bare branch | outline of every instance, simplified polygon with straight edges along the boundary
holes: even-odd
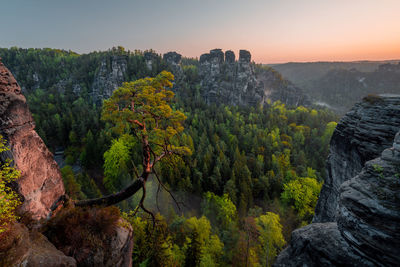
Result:
[[[156,196],[156,205],[159,212],[161,212],[159,206],[158,198],[159,196],[160,188],[161,186],[159,182]]]
[[[180,204],[184,204],[182,202],[178,202],[175,198],[171,191],[167,188],[166,187],[162,182],[158,176],[158,175],[154,168],[153,170],[153,174],[154,173],[159,183],[159,185],[161,185],[164,189],[165,190],[167,191],[172,198],[176,204],[179,210],[180,212],[181,210]]]
[[[133,170],[138,180],[140,177],[138,173],[138,171],[132,159],[131,161],[133,168]]]
[[[153,213],[144,207],[144,201],[146,194],[146,188],[144,183],[142,188],[143,190],[143,194],[141,199],[139,203],[139,205],[143,211],[151,215],[153,223],[153,228],[155,225],[155,217]]]

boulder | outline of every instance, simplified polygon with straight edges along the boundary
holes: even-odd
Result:
[[[38,267],[46,266],[47,267],[73,267],[77,266],[75,259],[67,256],[62,252],[56,249],[54,245],[50,243],[46,237],[40,233],[34,230],[30,232],[23,224],[16,223],[11,226],[10,232],[7,232],[7,237],[2,237],[2,243],[0,247],[0,266],[15,266]]]
[[[310,267],[329,266],[374,266],[373,262],[370,261],[361,256],[358,252],[349,245],[341,235],[337,225],[334,221],[330,223],[314,223],[296,230],[292,232],[290,247],[288,247],[279,254],[274,264],[275,267],[285,267],[306,266]]]

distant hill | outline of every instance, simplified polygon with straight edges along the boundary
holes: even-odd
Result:
[[[357,102],[369,94],[381,94],[385,93],[400,94],[400,65],[399,60],[392,60],[388,61],[370,61],[348,62],[323,62],[273,64],[275,65],[269,65],[278,71],[287,79],[297,86],[301,88],[317,103],[331,108],[339,113],[344,113]]]
[[[323,76],[333,69],[344,69],[346,70],[355,69],[362,72],[372,72],[376,70],[380,65],[387,63],[396,63],[400,61],[400,60],[389,60],[385,61],[364,61],[342,62],[306,62],[304,63],[292,62],[281,64],[271,64],[267,65],[281,73],[284,77],[292,82],[296,85],[302,87],[307,87],[311,81],[321,78]]]

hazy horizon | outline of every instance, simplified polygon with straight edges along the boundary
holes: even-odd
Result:
[[[314,62],[383,61],[400,59],[400,15],[400,1],[389,0],[379,1],[368,0],[332,1],[305,0],[301,1],[278,0],[262,1],[221,0],[188,1],[179,0],[163,1],[152,0],[146,1],[96,1],[95,0],[60,2],[45,0],[32,1],[23,0],[3,3],[1,20],[3,27],[0,39],[0,47],[42,48],[46,47],[73,51],[79,54],[108,49],[119,45],[131,50],[140,50],[153,49],[160,54],[170,51],[175,51],[186,57],[198,57],[212,49],[233,50],[237,56],[239,49],[250,50],[254,62],[266,64],[274,64],[290,62]]]

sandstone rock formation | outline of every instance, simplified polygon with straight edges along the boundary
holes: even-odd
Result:
[[[21,172],[21,177],[17,182],[18,191],[23,198],[22,210],[30,213],[33,219],[37,220],[46,217],[49,213],[51,205],[64,193],[63,183],[59,169],[52,155],[34,129],[34,123],[21,90],[13,76],[5,66],[0,61],[0,133],[9,142],[10,152],[0,155],[0,161],[10,157]],[[64,239],[57,243],[59,250],[43,235],[36,230],[28,230],[24,225],[16,223],[11,229],[0,243],[0,264],[7,266],[47,266],[51,267],[64,266],[92,266],[116,266],[120,267],[132,265],[131,256],[133,245],[132,228],[117,215],[116,222],[111,231],[104,232],[100,231],[95,232],[95,236],[105,241],[101,244],[96,244],[96,248],[88,252],[77,248],[73,254],[74,258],[66,256],[63,252],[67,252],[68,248],[62,245]],[[105,223],[95,215],[91,221],[97,226]],[[67,225],[71,223],[64,218],[58,219]],[[75,223],[79,225],[88,223],[76,219]],[[47,235],[50,240],[57,240],[57,236]],[[73,235],[79,234],[79,228],[74,226],[78,232]],[[37,223],[36,228],[43,227]],[[69,231],[66,235],[71,235]],[[65,225],[61,228],[66,229]],[[87,217],[83,216],[82,220]]]
[[[255,106],[263,103],[268,99],[275,101],[279,100],[284,103],[291,106],[305,105],[309,104],[308,100],[301,90],[283,79],[277,72],[269,68],[255,67],[255,64],[251,62],[251,55],[249,51],[243,50],[239,50],[239,60],[235,62],[235,56],[234,52],[229,50],[223,53],[221,49],[214,49],[208,53],[200,56],[200,66],[199,73],[201,78],[202,94],[207,103],[221,103],[235,105],[248,105]]]
[[[390,98],[383,98],[387,105],[379,108],[393,109],[393,113],[382,117],[375,116],[375,123],[383,127],[372,127],[372,120],[369,125],[371,131],[376,134],[368,139],[355,129],[349,118],[355,114],[366,113],[369,107],[377,110],[377,106],[372,103],[363,103],[356,106],[338,126],[338,134],[348,131],[346,137],[350,140],[359,140],[357,151],[363,151],[367,157],[377,152],[378,145],[387,143],[386,135],[395,129],[399,130],[394,139],[392,147],[383,151],[380,157],[366,162],[364,166],[356,176],[342,183],[338,191],[338,206],[335,222],[319,223],[314,223],[293,232],[290,245],[276,259],[274,266],[397,266],[400,261],[400,133],[398,124],[384,126],[383,121],[397,123],[399,114],[399,98],[394,96]],[[359,160],[366,160],[359,154],[355,154],[350,148],[350,155],[344,158],[342,168],[349,168],[349,159],[351,155],[357,156]],[[367,124],[363,119],[362,123],[354,119],[354,124],[361,129]],[[344,174],[350,174],[349,169]],[[327,196],[321,195],[320,199]],[[342,152],[346,150],[342,147]],[[346,144],[350,146],[351,142]]]
[[[327,162],[327,175],[319,197],[314,216],[313,222],[331,222],[335,221],[336,213],[338,204],[339,188],[343,182],[350,179],[360,172],[365,162],[379,156],[382,151],[390,145],[396,132],[400,129],[400,96],[381,95],[381,96],[367,98],[363,102],[356,104],[353,109],[342,118],[333,134],[330,144],[330,152]]]
[[[182,57],[179,53],[175,52],[168,52],[163,55],[163,60],[170,66],[175,77],[175,82],[183,76],[183,71],[181,65],[180,66]]]
[[[92,95],[95,102],[100,103],[103,99],[107,99],[112,95],[113,91],[122,85],[122,82],[126,81],[125,77],[128,67],[128,57],[121,55],[115,55],[111,57],[110,62],[105,57],[101,62],[101,64],[95,76],[92,86]]]
[[[238,63],[234,61],[234,53],[231,51],[227,51],[228,57],[227,61],[224,60],[224,54],[221,49],[215,49],[210,51],[210,53],[201,55],[200,58],[200,68],[199,73],[201,77],[202,94],[207,103],[220,103],[238,105],[256,105],[263,101],[263,93],[261,87],[258,86],[257,81],[255,77],[254,68],[251,63],[251,57],[248,51],[241,50]]]
[[[49,267],[73,267],[77,266],[75,259],[65,255],[60,251],[56,249],[54,245],[49,242],[47,238],[40,233],[36,231],[29,232],[25,226],[21,224],[15,223],[11,229],[11,234],[8,235],[6,240],[2,240],[0,255],[0,266],[19,266],[40,267],[44,266]]]
[[[148,69],[149,70],[153,70],[153,66],[154,62],[158,60],[159,56],[153,51],[149,50],[151,51],[145,51],[143,55],[144,55],[146,65]]]
[[[0,159],[12,158],[16,166],[21,172],[21,177],[18,181],[18,190],[24,199],[22,210],[31,212],[34,219],[39,219],[45,217],[48,213],[51,205],[60,195],[64,194],[64,187],[60,172],[51,152],[47,148],[34,129],[35,125],[25,99],[21,92],[20,88],[13,76],[5,66],[0,61],[0,134],[4,136],[11,148],[10,153],[2,154]]]
[[[179,65],[181,61],[182,56],[179,53],[175,52],[168,52],[163,55],[163,59],[168,63],[175,65]]]
[[[284,79],[279,73],[272,69],[267,68],[260,69],[257,75],[257,79],[262,86],[265,95],[264,99],[269,99],[273,102],[278,100],[286,105],[291,106],[298,106],[302,105],[304,106],[311,105],[311,102],[305,93],[299,88],[295,86],[290,82]]]

